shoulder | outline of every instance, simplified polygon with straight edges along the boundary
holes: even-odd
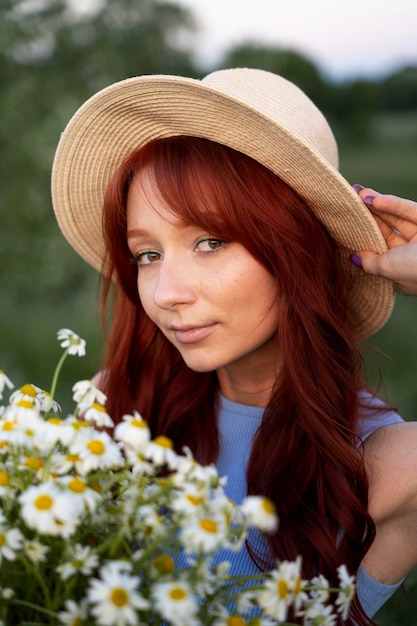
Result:
[[[383,513],[384,516],[398,514],[413,507],[417,508],[417,422],[400,422],[383,426],[373,431],[363,444],[364,457],[369,479],[370,503],[374,510],[373,519],[377,520]]]
[[[405,576],[412,567],[417,564],[417,422],[404,422],[385,426],[374,431],[363,444],[364,458],[369,480],[369,493],[368,510],[376,525],[377,535],[365,562],[368,571],[378,580],[382,582],[393,583]]]

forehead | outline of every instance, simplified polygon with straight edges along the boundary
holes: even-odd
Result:
[[[162,219],[175,226],[184,224],[184,220],[176,213],[163,196],[159,188],[151,167],[146,166],[139,171],[135,173],[129,186],[126,205],[126,213],[128,229],[141,223]]]

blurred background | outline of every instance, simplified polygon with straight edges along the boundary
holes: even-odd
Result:
[[[333,8],[329,0],[294,0],[287,6],[277,0],[258,0],[252,4],[236,0],[180,0],[173,2],[145,0],[0,0],[0,218],[0,366],[18,386],[30,381],[48,390],[55,365],[61,351],[55,339],[58,328],[69,327],[87,340],[87,358],[67,361],[59,393],[64,397],[75,380],[91,377],[99,365],[101,349],[101,322],[98,306],[99,283],[97,273],[77,257],[63,238],[55,222],[50,201],[50,169],[59,136],[72,114],[90,95],[113,82],[133,75],[153,73],[180,74],[197,78],[222,67],[249,66],[275,71],[299,85],[327,115],[339,143],[341,171],[349,181],[417,200],[417,6],[414,0],[398,0],[381,8],[381,2],[352,0],[347,7]],[[416,352],[417,348],[416,299],[398,297],[395,310],[388,324],[364,346],[370,374],[376,382],[381,374],[388,399],[409,420],[417,415]],[[417,624],[417,575],[415,571],[376,619],[383,626],[408,626]]]

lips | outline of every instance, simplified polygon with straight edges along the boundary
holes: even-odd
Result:
[[[185,344],[197,343],[201,341],[213,333],[217,325],[216,323],[203,326],[179,326],[181,327],[172,326],[170,329],[173,334],[175,339],[178,343]]]

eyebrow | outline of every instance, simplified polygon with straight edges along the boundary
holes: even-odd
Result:
[[[134,228],[128,230],[126,236],[128,239],[131,238],[136,237],[134,238],[141,237],[148,237],[150,236],[150,232],[144,229],[140,229]]]

